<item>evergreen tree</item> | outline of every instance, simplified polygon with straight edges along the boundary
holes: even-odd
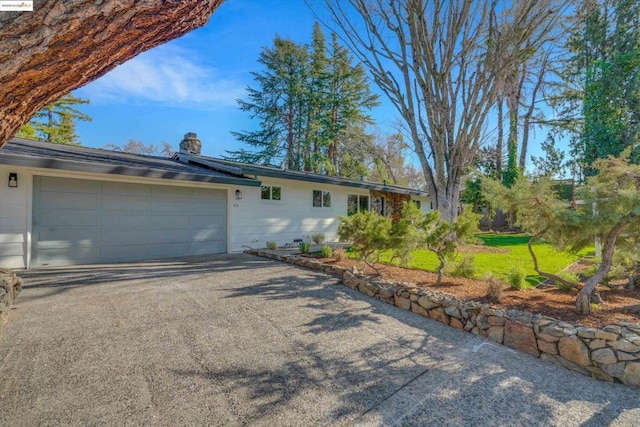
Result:
[[[22,126],[16,134],[15,136],[17,137],[35,140],[38,139],[35,128],[31,122],[27,122]]]
[[[333,35],[330,49],[326,45],[326,39],[317,22],[314,26],[311,45],[296,44],[292,41],[276,37],[272,48],[264,48],[258,60],[266,70],[253,73],[257,88],[248,87],[248,100],[238,100],[241,109],[260,121],[258,129],[254,131],[232,132],[234,136],[252,148],[229,152],[229,158],[243,162],[282,165],[289,169],[331,174],[339,173],[341,160],[347,159],[338,152],[355,134],[352,129],[359,129],[371,120],[364,112],[377,104],[377,96],[371,93],[365,73],[361,67],[352,65],[352,60],[345,48],[339,45],[337,36]],[[348,159],[350,172],[357,169],[356,156]]]
[[[577,30],[569,40],[569,49],[573,54],[568,61],[564,77],[567,84],[563,94],[567,97],[564,126],[575,133],[572,143],[572,155],[583,163],[585,175],[590,176],[598,172],[590,165],[597,159],[619,154],[628,146],[637,146],[640,141],[640,41],[640,3],[633,0],[585,0],[581,8],[584,12],[580,15]],[[630,157],[637,162],[639,153],[637,149]]]
[[[82,99],[74,96],[68,93],[56,101],[46,106],[41,110],[37,112],[30,122],[22,126],[16,136],[32,139],[38,139],[54,143],[69,145],[80,145],[80,143],[75,128],[77,120],[87,121],[91,121],[91,117],[83,113],[74,107],[77,105],[88,104],[89,100]]]
[[[536,175],[554,178],[560,177],[567,166],[565,162],[565,153],[555,145],[555,133],[549,133],[546,139],[542,142],[541,147],[544,155],[539,157],[533,155],[531,159],[536,169]]]
[[[365,71],[361,64],[352,66],[353,59],[349,54],[347,49],[339,44],[337,34],[332,32],[332,38],[329,65],[327,72],[330,77],[327,104],[329,117],[326,130],[328,143],[327,154],[330,172],[334,173],[339,167],[338,140],[342,131],[352,124],[360,124],[371,123],[371,119],[365,112],[379,104],[377,95],[372,94]]]
[[[325,129],[327,121],[326,113],[328,106],[326,97],[329,81],[328,69],[329,61],[327,57],[326,39],[317,21],[313,27],[309,81],[306,94],[307,104],[307,134],[304,142],[308,152],[305,158],[305,170],[316,172],[320,171],[326,159],[324,155],[324,149],[327,145],[327,135]]]
[[[251,117],[259,119],[259,129],[255,131],[231,132],[236,138],[252,147],[256,151],[241,150],[230,152],[231,158],[248,163],[269,164],[279,161],[289,169],[302,170],[300,143],[305,132],[302,126],[308,115],[302,109],[305,104],[304,95],[307,70],[307,47],[276,36],[273,48],[264,47],[257,61],[265,67],[265,71],[252,73],[259,89],[248,87],[248,100],[238,100],[241,110],[250,113]]]

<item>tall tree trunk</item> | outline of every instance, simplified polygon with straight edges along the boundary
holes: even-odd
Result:
[[[334,105],[332,109],[331,116],[331,124],[330,129],[332,129],[332,135],[327,152],[327,155],[329,163],[332,164],[337,174],[339,174],[338,156],[337,141],[338,136],[335,130],[337,128],[338,114],[338,108]]]
[[[438,268],[438,271],[437,276],[436,285],[441,285],[443,276],[443,273],[446,266],[446,259],[445,257],[439,258],[440,264]]]
[[[521,170],[524,170],[526,165],[526,158],[528,150],[528,143],[532,118],[537,100],[537,94],[543,82],[547,64],[549,57],[549,53],[547,52],[544,57],[540,66],[540,70],[537,76],[537,80],[531,95],[531,99],[523,120],[523,131],[521,149],[519,161],[519,166]]]
[[[53,114],[52,109],[51,107],[47,109],[47,126],[46,139],[49,143],[50,142],[52,141],[52,137],[51,132],[53,125]]]
[[[498,103],[498,132],[496,146],[496,171],[497,179],[502,179],[503,173],[503,162],[504,138],[504,130],[503,123],[504,119],[503,114],[503,102],[501,99]]]
[[[576,312],[583,314],[591,314],[591,309],[590,304],[592,299],[592,295],[597,285],[606,275],[612,266],[616,240],[622,231],[627,226],[627,221],[622,221],[608,233],[604,243],[604,249],[602,255],[602,261],[596,273],[587,280],[583,287],[577,295],[576,300]]]
[[[293,121],[295,116],[293,110],[293,109],[290,105],[287,117],[287,154],[286,158],[287,168],[290,170],[295,170],[295,160],[296,156],[294,142],[294,125]]]
[[[120,64],[144,51],[166,42],[204,25],[223,0],[145,0],[137,1],[105,0],[98,2],[91,0],[34,0],[33,12],[0,12],[0,141],[0,149],[11,136],[39,110],[67,93],[96,79]]]
[[[526,67],[522,65],[517,86],[513,88],[507,99],[507,103],[509,119],[509,132],[507,144],[507,169],[503,181],[506,186],[512,186],[519,174],[517,159],[518,147],[518,134],[519,110],[526,73]]]

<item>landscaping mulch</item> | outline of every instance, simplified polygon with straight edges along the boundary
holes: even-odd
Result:
[[[561,290],[554,286],[521,290],[514,290],[505,285],[503,292],[503,297],[500,303],[492,303],[485,297],[488,285],[486,281],[475,279],[457,278],[445,276],[441,285],[435,285],[437,275],[435,273],[414,269],[388,265],[382,265],[381,275],[386,280],[410,283],[418,287],[423,287],[448,293],[464,299],[473,300],[498,306],[508,309],[517,309],[591,327],[599,327],[620,322],[640,322],[640,288],[630,291],[622,289],[613,289],[603,286],[597,287],[605,304],[593,306],[591,315],[587,316],[575,313],[575,306],[577,289],[567,290]],[[326,258],[318,258],[323,262],[349,268],[356,267],[360,273],[372,275],[376,272],[362,262],[349,259],[338,261]]]

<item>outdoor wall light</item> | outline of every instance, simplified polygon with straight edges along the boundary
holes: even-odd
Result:
[[[18,178],[17,173],[11,172],[10,174],[9,172],[8,187],[13,188],[17,188],[18,186]]]
[[[242,198],[242,193],[238,188],[235,192],[235,196],[237,200],[241,200]]]

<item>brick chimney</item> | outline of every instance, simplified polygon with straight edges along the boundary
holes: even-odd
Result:
[[[201,155],[201,141],[197,138],[197,134],[192,132],[188,132],[190,133],[185,134],[184,139],[180,142],[180,146],[179,151],[180,153],[196,155]]]

